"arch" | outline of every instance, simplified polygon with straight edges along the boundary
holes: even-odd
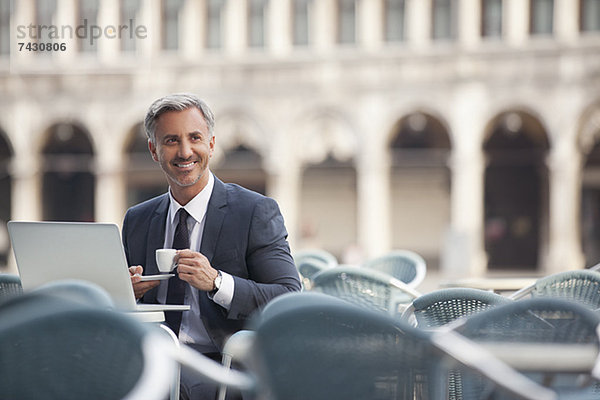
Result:
[[[268,142],[268,131],[261,122],[250,113],[240,109],[230,109],[216,115],[215,128],[216,145],[215,153],[213,157],[213,163],[219,164],[221,159],[227,150],[236,148],[240,146],[250,149],[264,157],[269,148],[264,145]]]
[[[493,269],[513,269],[532,270],[539,267],[542,254],[547,245],[548,215],[548,171],[545,160],[550,146],[546,129],[538,117],[521,108],[513,108],[501,112],[491,119],[484,134],[483,150],[486,157],[484,192],[484,237],[485,249],[488,255],[488,268]]]
[[[342,260],[347,250],[355,247],[358,241],[357,226],[358,205],[357,200],[357,177],[354,161],[357,145],[356,125],[343,111],[327,106],[304,111],[295,122],[292,135],[293,140],[292,145],[296,157],[303,165],[301,180],[299,217],[298,248],[323,248]]]
[[[578,131],[578,143],[582,156],[582,168],[580,222],[582,249],[584,254],[586,266],[596,265],[600,259],[600,100],[588,106],[582,114]]]
[[[211,169],[222,181],[235,183],[265,195],[267,191],[267,176],[264,166],[265,158],[269,150],[268,131],[262,123],[250,113],[239,109],[231,109],[217,116],[215,126],[216,144],[215,153],[211,162]]]
[[[358,145],[355,124],[343,111],[327,106],[308,111],[298,119],[293,137],[293,146],[299,158],[303,163],[312,164],[319,164],[330,158],[342,163],[347,162],[355,157]]]
[[[44,133],[45,140],[42,145],[41,152],[43,158],[42,169],[43,175],[42,180],[43,220],[76,221],[94,221],[95,177],[93,173],[94,167],[94,148],[88,132],[80,123],[60,122],[50,126]]]
[[[10,172],[10,167],[14,154],[12,146],[4,130],[0,127],[0,268],[4,268],[8,263],[8,259],[10,251],[10,242],[7,227],[7,222],[11,219],[12,209],[12,178]]]
[[[159,166],[154,162],[148,148],[148,141],[142,121],[133,124],[129,129],[125,138],[123,150],[125,157],[124,174],[124,178],[126,190],[126,206],[129,207],[149,199],[166,192],[168,186]]]
[[[448,165],[451,149],[451,140],[446,124],[432,114],[417,110],[402,116],[393,126],[388,136],[388,149],[391,161],[390,182],[392,234],[392,247],[399,249],[411,249],[422,255],[426,260],[428,265],[434,269],[439,265],[441,244],[450,221],[451,174]]]

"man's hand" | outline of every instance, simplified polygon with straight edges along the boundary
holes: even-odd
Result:
[[[140,299],[147,291],[159,285],[160,281],[159,280],[147,281],[141,282],[141,276],[143,273],[143,267],[138,265],[129,267],[129,271],[132,284],[135,296],[136,299]]]
[[[189,283],[194,287],[203,291],[212,291],[214,288],[214,281],[218,274],[218,271],[211,266],[209,261],[203,254],[185,249],[187,250],[179,250],[175,257],[175,261],[177,264],[177,271],[180,279]]]

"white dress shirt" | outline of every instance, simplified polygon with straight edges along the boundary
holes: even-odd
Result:
[[[231,275],[221,271],[222,279],[220,289],[212,296],[207,292],[192,290],[192,286],[188,284],[185,290],[185,304],[190,305],[190,311],[183,311],[179,336],[179,340],[183,343],[192,343],[205,352],[217,351],[206,330],[200,317],[199,296],[206,295],[221,306],[229,310],[234,292],[234,281]],[[214,176],[210,173],[208,182],[204,189],[183,207],[191,217],[187,221],[190,234],[190,249],[199,253],[200,250],[208,205],[214,185]],[[170,204],[166,221],[164,248],[171,248],[174,234],[178,221],[175,219],[177,212],[182,206],[174,199],[169,191]],[[166,303],[168,280],[161,281],[158,291],[157,298],[160,303]]]

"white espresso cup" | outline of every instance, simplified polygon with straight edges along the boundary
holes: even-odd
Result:
[[[161,273],[168,273],[172,271],[176,266],[174,260],[175,254],[176,256],[177,250],[175,249],[157,249],[155,254],[156,256],[156,261],[158,268]]]

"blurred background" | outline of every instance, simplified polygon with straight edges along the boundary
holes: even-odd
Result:
[[[16,270],[5,225],[8,220],[45,220],[121,222],[127,207],[166,191],[164,176],[148,154],[146,137],[141,124],[148,106],[157,98],[172,92],[194,92],[209,103],[216,115],[216,153],[211,166],[216,176],[276,198],[284,214],[292,249],[324,248],[349,264],[396,249],[415,250],[427,260],[428,268],[455,277],[483,275],[492,272],[547,273],[593,265],[600,261],[600,53],[600,0],[18,0],[0,0],[0,270]]]

